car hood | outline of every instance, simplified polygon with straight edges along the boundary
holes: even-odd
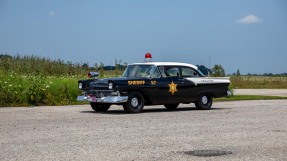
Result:
[[[90,88],[105,89],[109,88],[108,87],[108,83],[111,82],[115,83],[116,84],[122,84],[119,82],[125,81],[123,80],[127,80],[127,79],[123,77],[118,77],[120,78],[109,78],[99,79],[98,81],[92,82],[90,84]]]

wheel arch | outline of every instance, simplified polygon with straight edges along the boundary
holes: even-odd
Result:
[[[145,100],[144,104],[147,105],[152,103],[151,100],[151,99],[145,91],[140,89],[134,89],[132,90],[131,90],[128,92],[129,94],[133,92],[137,92],[141,93]]]
[[[207,95],[213,98],[215,97],[214,93],[211,91],[202,91],[200,92],[199,93],[198,98],[202,95]]]

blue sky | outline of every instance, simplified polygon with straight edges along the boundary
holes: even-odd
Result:
[[[196,65],[201,64],[209,66],[209,57],[211,68],[215,63],[223,66],[227,73],[234,73],[239,69],[242,74],[253,73],[282,73],[287,72],[287,0],[159,0],[37,0],[0,0],[0,54],[21,55],[37,55],[53,59],[83,63],[87,62],[90,66],[101,62],[107,65],[114,64],[115,60],[128,63],[143,62],[145,53],[150,52],[153,56],[153,61],[171,61],[191,63]]]

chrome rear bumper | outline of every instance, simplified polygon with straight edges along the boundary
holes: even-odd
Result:
[[[231,91],[227,91],[227,96],[232,96],[233,95]]]

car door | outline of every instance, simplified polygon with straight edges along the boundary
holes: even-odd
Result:
[[[154,88],[156,84],[157,80],[160,76],[160,74],[156,66],[152,65],[132,65],[134,66],[130,66],[130,70],[129,72],[133,73],[131,77],[127,80],[127,85],[128,85],[125,90],[128,91],[132,91],[137,90],[142,92],[147,96],[148,96],[151,101],[153,101],[153,97],[154,99],[156,95],[156,88]]]
[[[180,75],[180,68],[177,66],[159,66],[160,71],[162,75],[162,76],[159,80],[158,78],[156,89],[157,96],[155,97],[157,98],[156,102],[160,103],[159,104],[178,103],[183,102],[182,97],[184,93],[183,92],[184,85],[184,81]]]
[[[194,82],[194,79],[198,79],[199,76],[200,78],[200,74],[194,69],[190,67],[181,67],[180,69],[182,78],[184,83],[182,93],[182,100],[183,98],[186,102],[190,102],[197,99],[198,98],[199,90],[200,86],[199,88]]]

